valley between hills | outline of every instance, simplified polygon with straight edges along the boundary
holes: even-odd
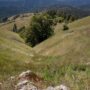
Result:
[[[45,82],[45,88],[46,86],[62,84],[64,83],[66,86],[70,87],[70,90],[90,90],[90,16],[85,17],[74,21],[68,24],[69,30],[65,31],[62,30],[63,26],[63,23],[57,23],[57,24],[54,28],[54,35],[52,36],[48,39],[44,41],[32,48],[33,47],[28,46],[22,38],[16,33],[11,31],[13,27],[14,24],[16,24],[18,28],[21,28],[23,26],[28,27],[30,24],[31,18],[33,17],[33,13],[29,13],[24,17],[18,17],[14,20],[12,20],[13,16],[8,19],[10,20],[4,23],[0,23],[0,82],[4,82],[4,86],[3,90],[15,90],[13,89],[12,89],[11,85],[8,80],[11,76],[16,76],[20,74],[21,72],[25,71],[30,70],[34,72],[39,76],[43,78]]]

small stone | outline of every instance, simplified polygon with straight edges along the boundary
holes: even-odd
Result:
[[[68,87],[64,85],[59,85],[61,86],[57,86],[53,89],[56,90],[69,90],[69,88]]]
[[[27,76],[33,72],[29,70],[25,72],[22,72],[19,76],[19,78],[23,78]]]
[[[15,78],[16,77],[12,76],[10,78],[11,81],[15,80]]]
[[[54,87],[50,86],[45,90],[54,90]]]
[[[21,89],[21,88],[29,83],[28,80],[24,80],[24,81],[19,82],[16,86],[17,89]]]

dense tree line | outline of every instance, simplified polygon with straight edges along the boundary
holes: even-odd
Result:
[[[46,13],[47,13],[54,19],[58,19],[58,21],[59,23],[64,21],[68,23],[73,21],[77,19],[77,17],[71,14],[68,14],[63,11],[55,10],[47,10]]]

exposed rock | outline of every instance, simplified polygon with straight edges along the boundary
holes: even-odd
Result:
[[[15,76],[11,76],[10,79],[11,81],[15,80]]]
[[[36,88],[40,88],[42,85],[42,78],[39,77],[34,73],[30,70],[29,70],[25,72],[22,72],[18,77],[18,82],[19,82],[16,86],[16,90],[39,90]],[[31,83],[32,82],[34,83]]]
[[[24,81],[19,82],[16,86],[17,88],[21,88],[23,86],[28,84],[30,82],[26,80]]]
[[[51,86],[46,89],[43,90],[69,90],[69,88],[64,85],[60,85],[60,86],[53,87]]]
[[[15,89],[18,90],[68,90],[70,89],[66,86],[62,84],[62,85],[54,87],[50,86],[49,87],[44,89],[44,87],[42,87],[42,82],[40,83],[39,84],[38,86],[38,82],[43,79],[41,79],[41,78],[36,75],[36,74],[29,70],[25,72],[24,72],[19,75],[18,82],[20,83],[17,84]],[[10,78],[13,79],[13,78],[14,77]]]
[[[69,88],[64,85],[59,85],[61,86],[57,86],[53,89],[56,90],[69,90]]]
[[[16,90],[37,90],[37,87],[32,84],[34,83],[32,83],[27,80],[19,82],[16,86]]]
[[[22,80],[20,81],[24,80],[28,80],[38,82],[42,81],[42,78],[39,77],[34,73],[30,70],[29,70],[25,72],[22,72],[19,76],[19,80]]]
[[[86,65],[90,65],[90,62],[87,62]]]
[[[46,89],[44,90],[54,90],[54,87],[50,86]]]

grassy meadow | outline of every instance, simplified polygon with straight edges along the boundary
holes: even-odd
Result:
[[[22,72],[30,69],[38,75],[42,77],[43,77],[46,82],[46,86],[64,84],[71,88],[71,90],[90,90],[90,17],[87,17],[83,19],[78,20],[69,24],[69,30],[67,31],[63,31],[62,29],[62,25],[64,24],[57,24],[54,31],[55,31],[55,33],[52,37],[38,45],[33,48],[30,47],[26,45],[23,39],[16,33],[9,31],[11,30],[14,23],[15,23],[18,25],[18,29],[19,28],[24,25],[27,26],[27,21],[29,24],[30,20],[27,18],[31,18],[29,17],[25,17],[25,19],[16,19],[16,21],[11,23],[0,26],[0,82],[6,82],[10,76],[14,76],[17,75]],[[12,90],[11,88],[7,89],[4,90]],[[18,23],[21,22],[23,23]]]

